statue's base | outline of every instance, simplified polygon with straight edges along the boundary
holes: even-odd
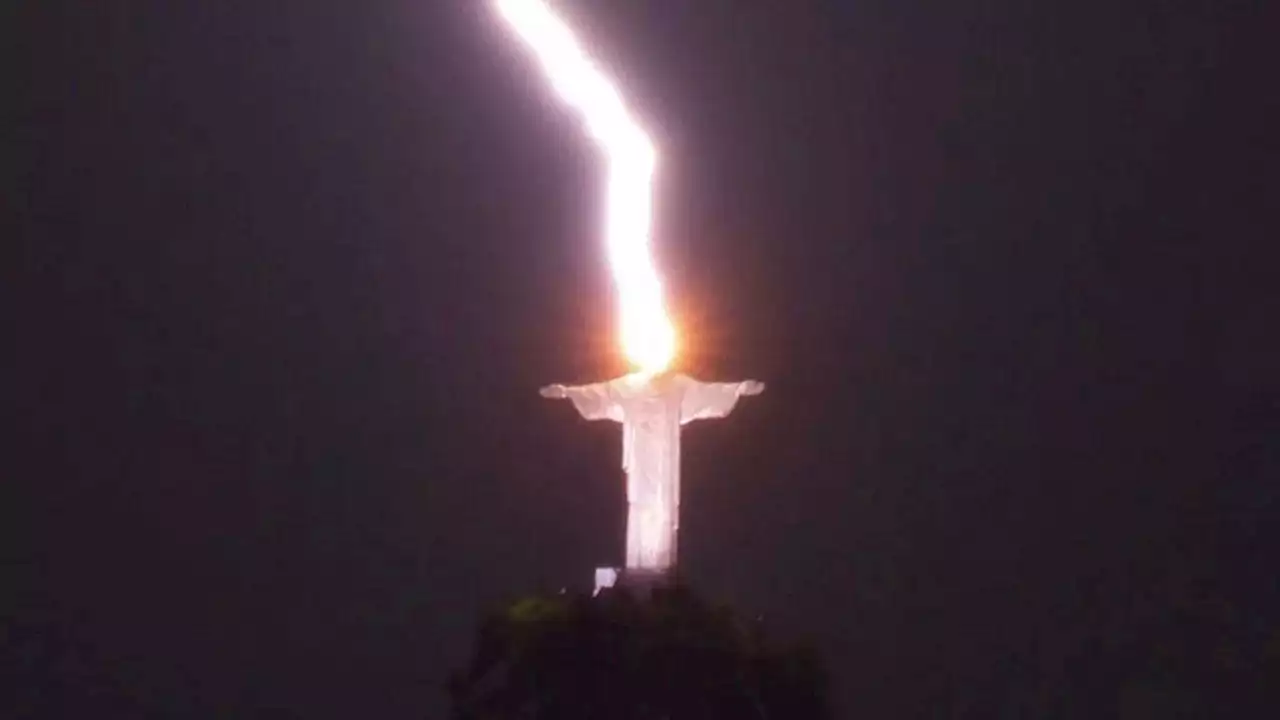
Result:
[[[595,589],[593,595],[598,595],[603,589],[614,588],[623,588],[640,597],[648,597],[655,588],[667,587],[673,584],[673,576],[671,572],[617,568],[597,568],[595,575]]]

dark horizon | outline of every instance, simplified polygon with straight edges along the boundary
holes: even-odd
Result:
[[[1076,3],[811,2],[559,0],[659,145],[655,245],[685,346],[679,367],[705,380],[759,378],[769,389],[723,421],[690,427],[685,437],[680,549],[683,574],[704,593],[766,618],[780,636],[812,636],[829,660],[841,717],[989,716],[1036,706],[1087,714],[1171,682],[1212,703],[1262,701],[1245,677],[1211,658],[1223,636],[1254,673],[1279,651],[1280,344],[1275,339],[1276,132],[1275,53],[1261,6],[1211,2],[1141,3],[1095,9]],[[593,569],[622,559],[623,496],[616,425],[585,422],[536,392],[545,383],[600,380],[620,371],[600,230],[600,156],[484,2],[398,2],[359,4],[23,4],[17,15],[16,177],[18,338],[11,405],[19,421],[9,478],[16,481],[6,655],[31,716],[441,716],[444,673],[465,661],[480,612],[539,587],[589,586]],[[1202,660],[1168,670],[1156,657]]]

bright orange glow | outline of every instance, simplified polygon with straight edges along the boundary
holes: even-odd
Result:
[[[557,93],[582,115],[588,134],[603,148],[608,161],[605,233],[608,259],[619,297],[620,342],[625,355],[641,372],[656,373],[666,368],[675,356],[676,334],[663,302],[663,289],[651,254],[652,177],[657,153],[647,135],[631,117],[616,89],[583,51],[571,31],[542,0],[497,0],[497,8],[522,40],[533,50]]]

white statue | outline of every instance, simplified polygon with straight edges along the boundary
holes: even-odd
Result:
[[[627,522],[626,569],[662,573],[674,566],[679,519],[680,476],[680,426],[693,420],[725,417],[733,410],[739,397],[759,394],[765,387],[759,382],[705,383],[684,375],[669,372],[657,375],[632,374],[609,381],[579,386],[550,385],[541,389],[542,396],[555,399],[568,398],[586,420],[612,420],[623,424],[623,467],[627,475],[628,518]]]

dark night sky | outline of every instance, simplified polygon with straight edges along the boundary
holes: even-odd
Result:
[[[791,635],[812,636],[827,654],[844,716],[915,717],[1113,699],[1128,677],[1153,678],[1152,646],[1202,647],[1185,605],[1232,607],[1231,626],[1247,647],[1276,623],[1280,594],[1271,553],[1280,548],[1280,352],[1274,339],[1278,105],[1262,3],[1088,3],[716,0],[560,0],[660,144],[657,247],[687,346],[684,369],[707,379],[762,378],[770,388],[724,421],[689,428],[681,557],[692,582]],[[4,200],[18,215],[16,363],[8,405],[20,417],[4,483],[19,490],[7,524],[6,675],[26,686],[18,701],[34,716],[421,717],[442,712],[442,675],[465,658],[481,610],[531,589],[590,584],[592,568],[621,558],[623,506],[617,427],[587,423],[535,393],[544,382],[599,380],[619,370],[600,236],[600,157],[484,2],[109,3],[19,4],[14,176]],[[1202,671],[1197,692],[1226,694],[1236,679]]]

